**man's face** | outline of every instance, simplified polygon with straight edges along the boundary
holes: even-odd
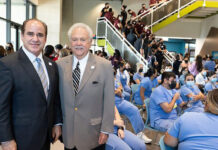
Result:
[[[143,7],[145,10],[146,6],[147,5],[142,5],[142,9]]]
[[[73,54],[79,59],[81,59],[86,56],[89,51],[89,50],[91,46],[91,40],[89,36],[89,34],[86,30],[86,29],[79,27],[75,29],[74,30],[72,33],[71,38],[70,40]]]
[[[27,22],[26,27],[25,25],[25,30],[23,34],[21,34],[21,38],[23,42],[24,47],[30,52],[34,54],[36,56],[38,56],[42,51],[46,42],[46,38],[45,29],[42,23],[38,21],[34,20]]]
[[[108,4],[104,6],[107,8],[109,8],[109,4]]]

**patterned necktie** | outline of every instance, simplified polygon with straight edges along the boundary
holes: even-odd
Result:
[[[43,67],[41,63],[41,59],[39,58],[34,59],[36,60],[37,64],[37,70],[38,68],[37,72],[40,78],[44,91],[46,98],[47,100],[48,94],[48,82],[44,71]]]
[[[74,87],[75,95],[77,95],[79,86],[80,78],[80,71],[79,64],[80,66],[79,62],[78,60],[78,62],[75,69],[74,69],[73,73],[72,77],[73,75],[73,83]]]

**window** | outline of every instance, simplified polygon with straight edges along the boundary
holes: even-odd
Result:
[[[6,42],[6,21],[2,20],[0,20],[0,34],[1,32],[0,41],[0,45],[5,46]]]
[[[26,19],[26,4],[25,0],[11,0],[11,20],[17,23],[22,24],[24,20],[25,21]]]
[[[0,0],[0,17],[5,18],[6,18],[6,0]]]

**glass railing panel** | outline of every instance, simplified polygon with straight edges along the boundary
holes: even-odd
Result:
[[[142,18],[142,22],[146,25],[151,25],[152,21],[151,23],[151,14],[150,14],[146,15],[146,16]]]
[[[120,51],[122,55],[122,39],[114,32],[116,31],[112,31],[114,30],[109,26],[107,26],[107,38],[109,42],[110,42],[113,47],[119,50],[120,50]]]
[[[100,37],[104,37],[105,36],[106,26],[106,22],[102,21],[98,22],[98,23],[97,27],[98,25],[97,32],[97,36]]]

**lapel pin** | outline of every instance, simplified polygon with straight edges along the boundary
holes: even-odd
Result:
[[[52,66],[52,64],[53,63],[49,62],[49,65]]]
[[[95,67],[96,66],[91,66],[91,69],[94,69]]]

